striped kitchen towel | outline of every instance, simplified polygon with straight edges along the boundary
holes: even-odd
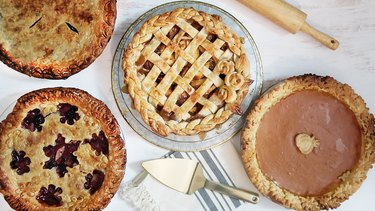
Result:
[[[126,201],[130,201],[141,210],[151,210],[155,211],[160,210],[209,210],[211,211],[234,210],[242,205],[246,202],[206,189],[200,189],[190,196],[176,191],[165,186],[150,176],[147,176],[140,185],[129,182],[122,188],[121,195]],[[164,156],[166,158],[181,158],[198,160],[202,164],[206,178],[228,185],[236,187],[236,184],[250,183],[243,168],[241,160],[238,153],[230,141],[213,149],[199,152],[171,152]]]

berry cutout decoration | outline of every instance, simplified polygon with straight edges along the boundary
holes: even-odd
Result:
[[[45,118],[41,112],[40,109],[35,109],[28,112],[27,115],[23,120],[21,124],[21,127],[29,130],[33,133],[36,129],[39,133],[42,129],[41,123],[42,125],[45,121]]]
[[[15,150],[13,150],[11,156],[12,154],[12,159],[10,163],[10,167],[13,169],[17,169],[16,171],[18,175],[22,175],[30,171],[30,169],[28,165],[30,165],[31,161],[29,157],[25,157],[26,153],[23,151],[18,152]]]
[[[61,123],[65,123],[65,122],[69,125],[73,125],[76,120],[77,122],[80,118],[80,115],[77,113],[78,109],[78,107],[67,103],[61,103],[57,106],[61,117],[60,120]]]
[[[89,190],[89,193],[92,194],[93,194],[101,187],[104,180],[105,175],[104,174],[102,171],[98,170],[95,169],[91,175],[91,173],[85,176],[86,181],[84,184],[84,188]]]
[[[92,149],[96,151],[96,155],[100,155],[102,152],[104,155],[108,155],[109,149],[108,141],[103,131],[100,131],[98,136],[96,133],[93,134],[91,139],[85,139],[83,143],[84,144],[89,143]]]
[[[62,204],[62,198],[63,197],[59,196],[63,191],[60,187],[56,188],[55,185],[51,184],[49,185],[48,186],[48,190],[46,187],[42,187],[38,193],[36,197],[37,201],[42,204],[45,204],[51,206],[61,206]]]
[[[56,170],[57,174],[61,177],[64,177],[65,173],[67,173],[67,167],[71,168],[79,164],[77,157],[73,154],[78,148],[81,141],[72,142],[72,141],[69,143],[65,143],[65,139],[61,134],[57,134],[59,135],[55,141],[55,146],[50,145],[46,147],[42,148],[46,156],[50,158],[49,160],[45,162],[43,168],[47,169],[51,169],[56,166]]]

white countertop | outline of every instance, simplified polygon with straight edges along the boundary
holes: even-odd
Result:
[[[332,76],[342,82],[349,84],[366,102],[371,112],[375,113],[375,14],[373,10],[375,6],[375,1],[369,0],[319,0],[315,1],[301,0],[292,0],[288,1],[308,14],[308,22],[312,25],[340,41],[340,47],[335,51],[330,50],[303,33],[291,34],[270,22],[235,0],[224,0],[218,1],[210,0],[206,2],[219,6],[235,16],[251,33],[258,47],[263,63],[265,88],[276,81],[292,76],[309,73]],[[121,37],[127,28],[135,19],[148,10],[167,1],[157,0],[150,1],[144,0],[119,0],[117,4],[118,13],[114,35],[101,56],[94,63],[84,70],[66,80],[46,80],[31,78],[15,71],[0,63],[0,113],[20,96],[25,93],[39,88],[60,86],[69,87],[76,87],[87,91],[107,104],[117,118],[125,136],[128,155],[128,160],[124,182],[134,178],[141,170],[140,164],[143,160],[158,158],[168,151],[150,144],[144,140],[130,128],[120,113],[113,97],[111,87],[111,69],[112,59],[118,43]],[[338,210],[354,210],[359,207],[363,210],[375,210],[372,190],[375,186],[375,171],[373,168],[359,190],[340,206]],[[282,207],[265,198],[261,198],[260,204],[256,205],[247,204],[240,207],[239,210],[284,210]],[[134,210],[116,195],[106,210]],[[0,203],[0,210],[11,210],[1,196]],[[235,145],[239,145],[239,139],[237,135],[232,141]],[[244,185],[250,187],[250,182]],[[182,207],[184,202],[180,201]]]

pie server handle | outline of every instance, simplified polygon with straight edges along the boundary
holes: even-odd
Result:
[[[247,201],[251,203],[256,204],[259,202],[259,194],[241,189],[236,188],[222,184],[211,181],[210,181],[206,179],[206,181],[204,187],[211,190],[227,195],[231,197],[237,198],[242,200]]]

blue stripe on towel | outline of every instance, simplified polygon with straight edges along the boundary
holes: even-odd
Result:
[[[210,167],[212,171],[215,175],[219,182],[226,185],[229,185],[228,181],[225,178],[222,173],[212,159],[212,158],[208,153],[207,151],[201,151],[200,153],[207,163],[209,167]],[[240,201],[237,199],[236,199],[229,197],[235,207],[237,207],[241,205]],[[222,194],[221,194],[226,203],[228,203],[227,202]]]
[[[204,202],[208,208],[209,210],[214,211],[218,211],[217,207],[215,205],[205,189],[199,189],[198,192],[202,198]],[[192,159],[189,154],[185,153],[184,152],[185,157],[179,152],[175,152],[174,155],[177,158],[185,158]],[[201,202],[202,207],[205,209],[206,209],[204,205]],[[196,194],[196,196],[198,199],[200,201],[198,196]]]
[[[208,176],[210,180],[213,180],[211,175],[208,172],[206,168],[206,167],[205,163],[200,160],[195,152],[190,153],[195,156],[195,157],[202,165],[204,171]],[[218,199],[216,194],[212,191],[210,190],[212,194],[214,197],[214,199],[213,199],[210,197],[211,200],[215,200],[220,206],[222,211],[223,209],[224,211],[224,208],[222,204],[219,199]],[[187,154],[190,158],[189,153],[187,153]],[[216,211],[217,209],[215,205]],[[204,190],[206,190],[205,188]],[[206,192],[207,194],[207,191]]]

